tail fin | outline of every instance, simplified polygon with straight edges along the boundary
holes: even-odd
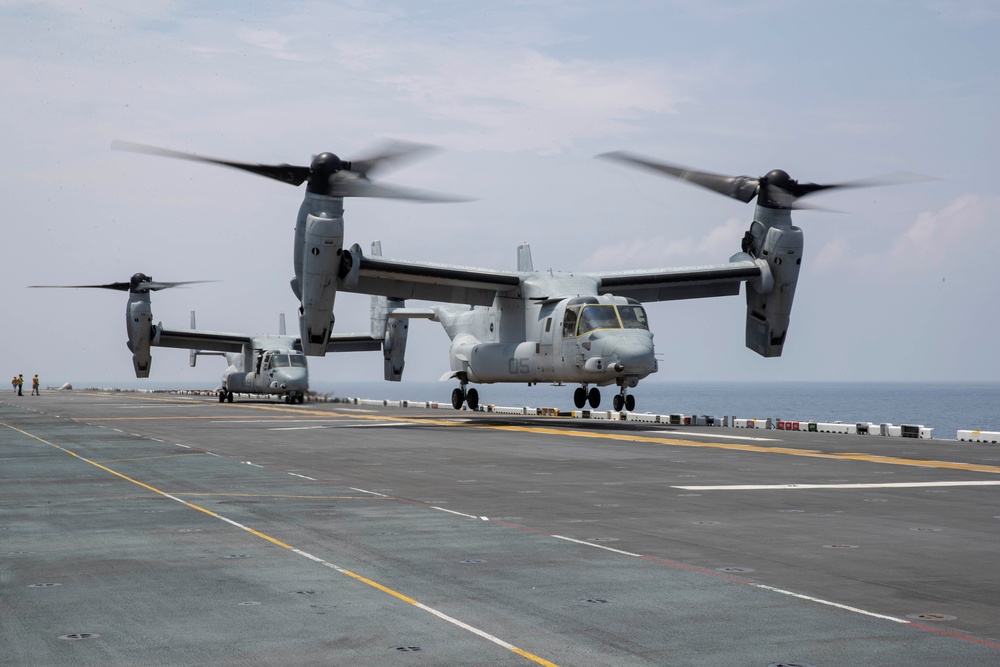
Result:
[[[189,363],[190,367],[196,367],[196,362],[198,354],[197,350],[191,349],[189,355]],[[196,329],[196,319],[195,312],[193,309],[190,313],[190,327],[192,330]]]
[[[521,272],[533,272],[534,270],[529,243],[524,243],[517,247],[518,257],[517,270]]]
[[[197,356],[225,356],[226,353],[214,351],[207,351],[191,349],[189,353],[189,363],[190,367],[196,367]],[[196,329],[196,320],[195,311],[190,311],[190,322],[192,331]]]

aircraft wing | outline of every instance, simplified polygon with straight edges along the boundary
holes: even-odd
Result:
[[[357,282],[351,285],[343,284],[339,288],[345,291],[402,299],[413,299],[474,305],[492,305],[496,293],[503,293],[518,290],[522,277],[517,273],[431,263],[425,263],[387,259],[380,257],[361,257]]]
[[[268,335],[254,336],[232,333],[192,330],[169,330],[158,327],[158,334],[154,339],[153,346],[188,349],[212,352],[242,352],[245,344],[254,347],[265,347],[270,344],[278,346],[283,344],[289,348],[301,350],[301,345],[298,337],[289,337]],[[327,344],[327,352],[373,351],[381,349],[382,339],[373,337],[369,334],[333,334]]]
[[[327,345],[327,352],[347,352],[380,350],[383,343],[383,339],[373,337],[369,334],[332,334]]]
[[[744,260],[734,261],[724,264],[693,267],[599,273],[593,274],[599,281],[599,293],[630,297],[642,302],[675,300],[738,295],[741,283],[761,277],[761,269],[756,262],[748,257]]]
[[[240,334],[192,330],[168,330],[157,326],[157,335],[153,337],[152,345],[156,346],[218,352],[242,352],[244,344],[250,344],[253,340],[252,336]]]

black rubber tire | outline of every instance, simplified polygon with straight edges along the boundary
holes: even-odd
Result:
[[[600,405],[601,399],[601,395],[599,389],[596,387],[592,387],[590,391],[588,397],[589,404],[592,409],[596,409]]]

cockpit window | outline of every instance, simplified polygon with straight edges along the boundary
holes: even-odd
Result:
[[[567,308],[564,315],[563,324],[563,337],[572,337],[576,335],[577,310],[573,308]]]
[[[290,364],[293,367],[301,367],[303,368],[307,366],[306,358],[305,355],[299,354],[289,354]]]
[[[642,306],[636,305],[619,305],[618,310],[623,327],[627,329],[644,329],[648,330],[648,323],[645,312]]]
[[[614,305],[587,305],[582,309],[579,322],[578,331],[578,335],[582,335],[591,331],[598,329],[617,329],[621,328],[615,309]]]

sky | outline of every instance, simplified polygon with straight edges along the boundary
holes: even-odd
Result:
[[[365,199],[346,201],[346,245],[382,240],[385,257],[514,271],[518,243],[530,243],[536,270],[601,271],[724,263],[738,248],[754,207],[664,178],[593,157],[619,149],[714,172],[758,176],[779,167],[801,181],[834,182],[908,171],[934,178],[919,183],[827,193],[810,201],[833,210],[795,212],[795,223],[805,231],[805,253],[783,357],[765,360],[744,347],[744,296],[647,304],[663,381],[1000,381],[997,254],[1000,250],[1000,6],[990,0],[829,2],[686,0],[608,2],[541,0],[502,2],[230,2],[0,0],[0,92],[4,325],[0,337],[4,373],[40,374],[43,385],[136,382],[125,341],[123,292],[31,289],[27,286],[119,282],[140,271],[165,281],[218,281],[154,293],[153,318],[169,328],[187,328],[194,309],[199,328],[242,333],[275,332],[281,311],[294,329],[295,299],[291,291],[293,227],[304,190],[230,169],[110,150],[115,138],[245,162],[308,164],[314,154],[331,150],[347,160],[372,153],[386,140],[420,141],[440,149],[380,180],[474,199],[465,203],[431,204]],[[403,383],[434,381],[448,370],[448,338],[436,322],[413,321]],[[153,349],[152,375],[139,386],[179,382],[216,387],[225,364],[209,356],[190,369],[186,350]],[[349,353],[311,360],[312,383],[382,380],[380,353]],[[338,333],[368,331],[368,298],[340,293],[335,310]]]

